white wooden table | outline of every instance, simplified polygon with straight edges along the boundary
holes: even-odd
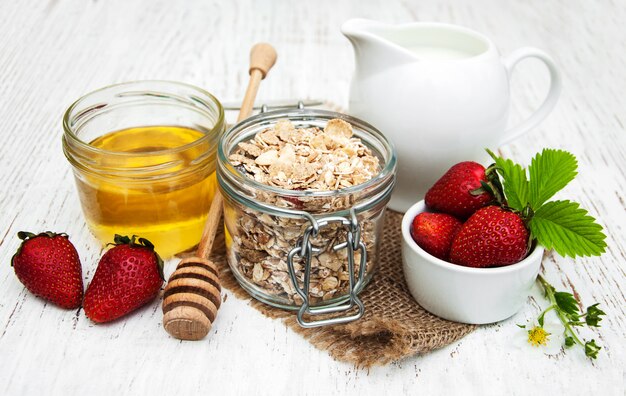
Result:
[[[625,341],[626,171],[626,5],[608,1],[541,1],[507,2],[482,0],[469,2],[359,1],[167,1],[3,0],[0,4],[0,243],[0,394],[216,394],[438,394],[566,394],[624,394]],[[572,260],[553,255],[544,258],[544,274],[558,289],[574,290],[586,306],[598,301],[607,314],[602,327],[592,335],[604,349],[593,363],[574,350],[550,358],[512,345],[511,336],[519,329],[514,325],[535,316],[544,302],[536,288],[521,312],[510,320],[483,327],[458,342],[433,353],[366,371],[332,360],[326,353],[315,349],[280,322],[266,318],[233,296],[228,298],[208,339],[201,342],[178,342],[161,329],[161,308],[158,300],[128,318],[106,325],[93,325],[81,311],[63,311],[32,296],[15,278],[8,261],[18,245],[17,230],[50,230],[67,231],[80,252],[86,284],[93,275],[102,248],[85,227],[69,166],[61,152],[61,117],[68,104],[93,89],[116,82],[141,79],[179,80],[206,88],[224,101],[240,98],[245,88],[249,46],[258,41],[273,42],[279,53],[278,64],[261,87],[259,100],[286,98],[324,98],[345,107],[353,62],[352,49],[338,28],[349,17],[367,17],[389,22],[430,20],[462,24],[490,35],[504,54],[524,45],[536,45],[554,56],[561,68],[564,88],[561,100],[550,117],[529,135],[501,149],[504,155],[527,164],[534,153],[546,146],[567,149],[579,158],[580,174],[564,193],[590,210],[606,226],[608,249],[603,258]],[[538,64],[522,63],[513,80],[512,122],[519,121],[539,103],[547,87],[547,72]]]

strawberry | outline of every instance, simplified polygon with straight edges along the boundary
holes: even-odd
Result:
[[[163,272],[163,262],[159,256],[154,250],[154,246],[148,240],[134,236],[130,238],[125,236],[115,235],[114,246],[104,254],[100,260],[94,276],[85,293],[84,308],[86,315],[93,321],[97,323],[109,322],[121,317],[148,303],[156,297],[164,281]]]
[[[17,236],[24,241],[10,261],[16,275],[22,284],[32,293],[65,309],[74,309],[80,307],[83,295],[82,269],[78,253],[66,234],[57,234],[49,231],[36,235],[32,233],[20,231]]]
[[[423,249],[427,252],[436,257],[443,260],[447,260],[452,242],[454,238],[462,226],[462,222],[453,216],[441,213],[430,213],[424,212],[417,215],[414,219],[411,226],[411,235],[415,242]]]
[[[425,196],[425,203],[428,208],[450,214],[462,219],[466,219],[477,210],[487,204],[494,199],[493,194],[493,188],[488,184],[493,178],[489,177],[492,173],[497,178],[496,172],[491,172],[491,168],[487,173],[483,166],[475,162],[468,161],[459,163],[453,166],[429,189]]]
[[[523,259],[528,251],[530,234],[519,214],[498,206],[488,206],[478,210],[465,222],[454,239],[450,252],[450,262],[471,267],[485,267],[502,266],[516,263]]]

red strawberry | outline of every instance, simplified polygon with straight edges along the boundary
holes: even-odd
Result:
[[[482,267],[503,266],[519,262],[524,258],[528,251],[529,232],[519,214],[504,209],[498,206],[488,206],[477,211],[465,222],[453,241],[450,253],[450,262],[471,267]]]
[[[85,293],[84,308],[86,314],[92,321],[99,323],[112,321],[133,311],[153,300],[157,295],[163,283],[163,262],[159,256],[154,250],[154,246],[147,239],[115,235],[115,246],[106,252],[101,258],[93,278]]]
[[[491,193],[485,190],[481,182],[487,183],[488,181],[484,167],[476,162],[467,161],[459,163],[451,167],[427,192],[425,198],[425,203],[428,208],[446,213],[465,219],[472,215],[476,210],[484,206],[494,199]]]
[[[452,242],[454,238],[462,226],[462,222],[453,216],[441,213],[429,213],[425,212],[417,215],[412,222],[411,230],[411,234],[415,242],[423,249],[427,252],[436,257],[443,260],[447,260]]]
[[[66,234],[58,234],[48,231],[37,235],[23,231],[18,233],[18,237],[24,241],[12,258],[11,263],[18,278],[30,292],[63,308],[72,309],[80,307],[83,295],[82,269],[78,253]]]

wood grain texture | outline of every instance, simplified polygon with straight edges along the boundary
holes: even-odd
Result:
[[[362,1],[139,1],[29,0],[0,2],[0,176],[0,394],[173,394],[214,392],[221,394],[460,394],[595,394],[620,395],[624,393],[625,342],[626,206],[626,31],[624,2],[572,0],[502,2],[495,0],[418,2],[398,0]],[[223,100],[239,100],[247,82],[248,48],[257,41],[273,43],[281,57],[259,91],[259,99],[322,98],[346,107],[353,62],[352,49],[338,28],[349,17],[365,17],[389,22],[440,21],[465,25],[491,36],[503,55],[526,44],[538,47],[553,55],[561,68],[564,89],[557,107],[547,120],[526,136],[500,149],[502,154],[528,165],[531,156],[545,146],[567,149],[579,158],[579,176],[561,195],[578,201],[605,225],[609,247],[604,257],[573,260],[549,254],[543,259],[544,276],[558,288],[573,290],[586,305],[599,301],[608,314],[600,330],[584,334],[604,346],[598,361],[590,362],[575,350],[550,358],[510,344],[517,324],[534,317],[545,303],[536,288],[519,315],[500,323],[484,326],[461,341],[432,354],[365,371],[334,361],[278,322],[267,319],[234,297],[226,299],[206,341],[184,343],[170,338],[161,327],[160,298],[129,317],[107,325],[93,325],[80,310],[71,313],[49,305],[29,294],[15,278],[8,261],[18,245],[17,230],[66,230],[82,257],[85,284],[92,278],[102,248],[86,229],[70,169],[61,149],[61,118],[69,103],[89,91],[112,83],[140,79],[175,79],[205,88]],[[547,88],[547,72],[535,61],[521,63],[512,78],[511,124],[519,122],[539,104]],[[166,265],[166,277],[174,270],[175,259]]]

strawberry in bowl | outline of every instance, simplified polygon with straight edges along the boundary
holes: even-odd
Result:
[[[447,260],[450,252],[452,242],[462,227],[462,222],[455,217],[444,213],[436,213],[422,212],[413,218],[410,230],[411,236],[420,247],[432,255],[440,259]]]
[[[546,149],[534,157],[528,170],[510,160],[505,160],[489,152],[495,163],[487,168],[472,162],[463,162],[455,165],[432,186],[423,201],[416,203],[405,213],[402,223],[403,246],[402,251],[405,278],[412,294],[420,305],[435,315],[454,321],[477,324],[490,323],[505,319],[516,313],[525,301],[539,271],[544,249],[553,249],[559,254],[570,257],[600,255],[606,247],[601,226],[576,203],[566,200],[548,201],[575,177],[577,165],[575,157],[566,151]],[[423,227],[424,219],[440,219],[446,216],[446,225]]]
[[[477,324],[491,323],[508,318],[518,311],[524,302],[540,268],[543,248],[537,245],[528,257],[513,265],[488,268],[473,267],[460,265],[435,257],[422,248],[412,239],[411,232],[412,218],[429,212],[423,200],[414,205],[405,213],[402,223],[403,242],[402,247],[403,268],[407,284],[412,295],[420,305],[430,312],[445,319],[459,322]]]

